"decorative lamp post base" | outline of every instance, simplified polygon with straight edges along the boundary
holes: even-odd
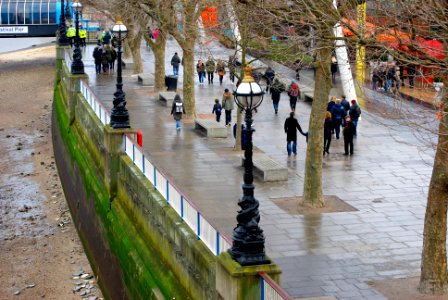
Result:
[[[71,74],[76,75],[85,74],[84,69],[84,65],[82,61],[78,62],[73,62],[71,65]]]

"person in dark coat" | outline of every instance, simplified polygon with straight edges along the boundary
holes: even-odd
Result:
[[[181,129],[181,124],[182,114],[186,114],[181,97],[177,94],[176,94],[173,102],[171,112],[171,116],[172,114],[176,123],[176,129],[179,130]]]
[[[350,104],[348,100],[347,100],[345,95],[342,95],[341,98],[341,104],[343,107],[347,116],[348,113],[350,108]]]
[[[275,71],[270,67],[268,67],[268,68],[265,72],[264,76],[266,80],[267,87],[266,88],[266,92],[269,91],[270,86],[273,84],[274,79],[275,75]]]
[[[345,119],[345,125],[343,130],[344,142],[344,148],[345,152],[344,155],[353,155],[354,150],[353,145],[353,138],[355,134],[356,129],[349,115]]]
[[[173,67],[173,74],[174,76],[178,76],[179,70],[179,66],[181,62],[181,61],[180,57],[179,57],[177,52],[176,51],[171,60],[171,64]]]
[[[287,135],[287,148],[288,156],[291,156],[291,151],[295,156],[297,153],[297,129],[305,138],[308,134],[303,132],[302,129],[297,120],[294,116],[294,112],[290,112],[290,117],[289,117],[285,120],[284,127],[285,132]]]
[[[336,102],[333,106],[330,112],[331,112],[333,124],[334,131],[336,135],[336,139],[339,139],[340,133],[340,129],[342,124],[342,120],[345,118],[346,114],[344,109],[340,103],[340,100],[336,100]]]
[[[358,121],[361,114],[361,110],[359,106],[356,101],[357,100],[352,100],[351,102],[352,104],[349,111],[349,115],[353,124],[355,128],[355,130],[354,134],[356,137],[357,133],[356,130]]]
[[[272,102],[273,100],[273,105],[275,113],[276,114],[278,113],[278,109],[281,93],[285,91],[285,87],[283,83],[282,83],[276,78],[273,83],[270,90],[271,96]]]
[[[332,55],[331,62],[331,69],[332,83],[335,84],[336,82],[336,74],[338,70],[338,66],[336,58],[333,56]]]
[[[219,124],[220,121],[220,117],[222,112],[222,106],[219,102],[219,99],[215,99],[215,103],[212,110],[212,114],[214,113],[216,116],[216,120]]]
[[[96,47],[94,48],[92,56],[93,56],[95,65],[96,74],[100,74],[101,72],[101,62],[102,50],[101,43],[99,40],[98,43]]]
[[[331,113],[327,111],[325,115],[324,128],[324,145],[323,154],[325,157],[325,153],[329,154],[329,152],[331,141],[333,128],[333,124],[332,117]]]
[[[330,99],[330,100],[327,105],[327,111],[330,111],[331,113],[331,110],[334,105],[336,101],[336,97],[334,96],[333,95]]]
[[[107,73],[109,69],[108,58],[107,45],[103,45],[103,47],[101,55],[101,62],[104,74],[106,71]]]

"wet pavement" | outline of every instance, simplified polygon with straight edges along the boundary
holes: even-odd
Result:
[[[357,211],[308,215],[292,215],[277,206],[272,199],[302,196],[306,147],[305,139],[298,135],[298,156],[288,159],[283,124],[289,113],[289,102],[286,94],[282,95],[278,116],[274,114],[270,97],[266,95],[263,103],[254,116],[255,133],[253,143],[256,151],[261,151],[288,168],[288,181],[264,182],[255,178],[255,196],[260,201],[261,221],[260,225],[265,232],[267,253],[283,270],[282,286],[294,297],[306,297],[331,295],[341,299],[386,299],[382,295],[368,286],[367,281],[419,276],[423,223],[428,189],[432,168],[434,151],[425,141],[435,139],[431,133],[421,134],[410,125],[412,120],[425,120],[428,128],[433,130],[435,113],[414,103],[402,102],[383,94],[367,91],[353,156],[343,156],[343,140],[333,139],[329,155],[324,158],[323,169],[324,195],[335,195],[358,210]],[[132,127],[143,131],[143,149],[157,167],[174,179],[175,183],[195,202],[212,224],[230,237],[236,222],[237,202],[242,193],[241,187],[243,174],[240,157],[242,152],[233,150],[234,140],[230,128],[228,138],[206,138],[195,131],[193,121],[185,121],[182,130],[177,131],[169,108],[162,105],[152,88],[139,86],[132,70],[124,69],[124,86]],[[88,47],[84,60],[91,87],[107,107],[111,109],[116,76],[104,74],[96,75],[91,57],[93,46]],[[201,117],[210,117],[214,100],[221,97],[224,87],[234,88],[226,75],[224,85],[220,86],[216,77],[214,85],[199,85],[196,76],[196,110]],[[197,58],[205,59],[210,52],[216,57],[226,59],[232,50],[225,49],[210,39],[203,47],[196,48]],[[296,111],[300,124],[307,132],[311,105],[299,100]],[[166,71],[173,72],[169,62],[175,51],[182,53],[174,41],[169,40],[166,52]],[[304,70],[301,75],[300,88],[313,90],[312,72]],[[142,45],[145,72],[154,72],[152,53]],[[273,63],[275,70],[286,78],[293,78],[295,72]],[[338,83],[331,93],[337,96],[341,94]],[[182,66],[178,86],[182,86]],[[236,122],[236,110],[232,115],[232,122]]]

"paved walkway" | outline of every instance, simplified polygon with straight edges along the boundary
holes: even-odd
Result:
[[[269,94],[254,116],[254,146],[288,168],[288,181],[266,183],[256,179],[255,197],[260,201],[261,226],[265,233],[267,254],[283,269],[283,286],[293,297],[306,297],[330,295],[342,299],[386,299],[368,286],[367,281],[414,276],[419,276],[423,223],[427,193],[433,162],[433,150],[415,137],[416,129],[401,123],[423,118],[423,108],[414,103],[403,103],[378,93],[369,92],[366,96],[362,117],[358,127],[359,135],[355,142],[355,154],[351,157],[343,156],[343,140],[333,140],[329,155],[324,158],[323,170],[324,194],[337,196],[358,210],[351,212],[329,213],[310,215],[290,215],[272,201],[277,198],[294,198],[302,195],[306,146],[305,139],[299,136],[297,157],[288,159],[283,124],[290,111],[286,94],[281,97],[279,114],[275,116]],[[136,77],[128,70],[124,70],[124,86],[132,127],[143,131],[143,149],[165,173],[169,174],[219,230],[230,236],[236,223],[237,202],[242,193],[241,187],[243,172],[240,162],[241,152],[233,151],[234,140],[229,128],[229,137],[222,139],[205,138],[196,132],[191,121],[185,122],[181,131],[177,131],[168,107],[162,106],[151,88],[138,86]],[[107,107],[111,108],[114,90],[115,75],[95,74],[90,45],[84,59],[91,86]],[[225,87],[233,87],[226,77],[223,87],[216,80],[214,85],[196,85],[196,104],[198,114],[211,114],[214,97],[220,99]],[[212,41],[207,42],[207,48],[197,48],[203,59],[210,53],[225,60],[231,52]],[[307,132],[311,105],[300,101],[297,107],[298,121]],[[153,72],[153,54],[142,47],[145,72]],[[167,72],[172,72],[169,62],[174,51],[182,52],[173,41],[169,41],[166,52]],[[313,80],[310,73],[303,72],[300,84],[302,88],[312,89]],[[275,65],[276,71],[293,79],[294,71]],[[333,89],[331,94],[340,95],[339,89]],[[431,120],[433,112],[429,112],[427,119]],[[406,119],[399,112],[405,112]],[[234,110],[232,120],[236,120]]]

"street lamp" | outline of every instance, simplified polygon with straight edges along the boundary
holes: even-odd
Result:
[[[80,2],[77,0],[72,4],[72,7],[75,11],[75,23],[76,33],[73,54],[73,58],[71,66],[71,73],[76,75],[77,74],[84,74],[84,65],[82,61],[82,55],[81,50],[79,47],[79,14],[82,10],[82,6]]]
[[[61,46],[67,46],[69,43],[69,41],[66,35],[66,21],[64,11],[64,0],[61,0],[61,12],[59,26],[59,35],[58,44]]]
[[[125,94],[121,87],[123,86],[122,79],[122,62],[121,58],[122,54],[121,45],[122,41],[126,38],[127,34],[127,30],[126,26],[122,23],[120,15],[116,17],[116,23],[113,27],[112,31],[117,40],[117,77],[116,90],[114,94],[113,107],[111,114],[110,123],[111,127],[115,129],[120,128],[130,128],[129,121],[129,115],[126,106]]]
[[[233,243],[231,249],[229,250],[231,257],[243,266],[254,265],[269,264],[270,260],[266,257],[264,245],[265,240],[263,231],[259,226],[260,217],[258,208],[260,203],[254,198],[252,147],[252,134],[253,130],[251,126],[253,122],[252,117],[252,111],[256,109],[262,103],[264,92],[258,83],[255,82],[251,75],[251,67],[245,66],[245,75],[243,80],[234,93],[235,102],[241,109],[245,110],[245,121],[246,125],[245,132],[246,141],[245,145],[244,182],[242,186],[243,190],[243,197],[239,200],[238,204],[241,208],[237,216],[238,223],[233,232]]]

